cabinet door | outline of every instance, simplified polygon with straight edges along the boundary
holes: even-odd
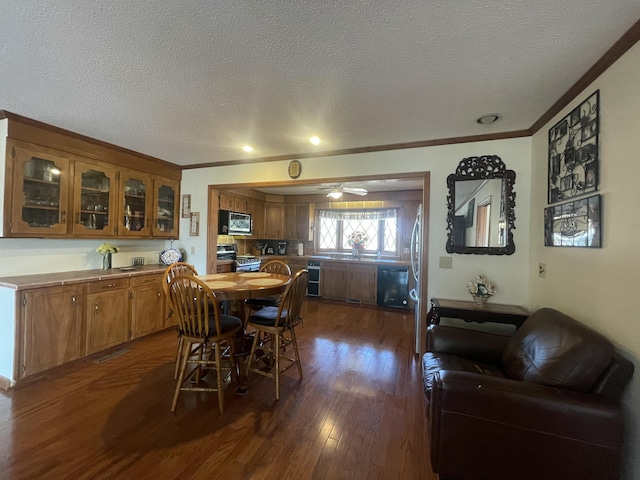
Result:
[[[298,240],[303,241],[307,239],[309,235],[309,204],[305,205],[300,205],[296,206],[296,234],[295,239]]]
[[[320,273],[320,290],[323,298],[345,300],[346,296],[346,265],[334,262],[327,263],[322,261]]]
[[[247,213],[251,214],[252,224],[252,236],[255,238],[261,238],[265,236],[265,210],[264,203],[260,201],[256,200],[247,200]]]
[[[402,240],[404,243],[408,243],[411,241],[411,237],[414,225],[416,219],[419,202],[405,202],[403,206],[402,213]]]
[[[237,212],[243,213],[247,213],[247,201],[245,198],[241,197],[234,197],[233,200],[233,206],[234,204],[233,210]]]
[[[151,176],[145,173],[128,170],[124,170],[120,172],[120,211],[118,223],[118,235],[131,236],[151,236],[152,181]]]
[[[220,193],[219,198],[219,209],[224,210],[228,210],[233,211],[234,209],[234,197],[228,194],[222,193]]]
[[[21,378],[65,363],[79,358],[83,355],[82,346],[82,286],[66,286],[39,289],[26,292],[23,298],[24,339],[22,356],[23,362],[20,375]]]
[[[296,205],[286,205],[284,208],[284,220],[285,226],[284,235],[285,239],[294,240],[298,239],[297,235],[296,222]]]
[[[74,209],[73,232],[75,234],[98,236],[115,235],[116,189],[116,168],[100,163],[89,163],[77,161],[74,164],[74,199],[73,203]]]
[[[159,177],[154,177],[154,206],[155,215],[152,233],[154,237],[171,237],[178,238],[179,217],[177,209],[179,205],[179,185],[177,181]]]
[[[286,262],[289,266],[291,270],[292,274],[294,274],[300,270],[308,268],[307,267],[307,261],[302,260],[288,259]]]
[[[10,154],[13,160],[13,194],[11,211],[10,232],[17,234],[32,234],[39,237],[67,235],[70,215],[71,217],[69,200],[70,170],[70,160],[50,149],[29,146],[17,143],[11,147]]]
[[[133,278],[132,314],[131,319],[131,338],[134,339],[163,329],[164,325],[164,301],[161,283],[162,281],[162,275],[150,275],[146,276]]]
[[[265,235],[267,238],[278,239],[282,239],[284,234],[284,204],[275,204],[265,203]]]
[[[88,295],[86,316],[87,326],[87,338],[86,345],[88,355],[123,343],[128,340],[128,330],[130,306],[129,290],[115,290],[108,292]]]
[[[358,265],[348,264],[348,275],[347,300],[353,300],[368,304],[376,304],[377,290],[377,265]]]

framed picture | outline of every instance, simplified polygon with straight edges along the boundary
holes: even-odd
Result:
[[[190,218],[191,210],[191,195],[189,194],[183,194],[182,197],[182,213],[181,217],[184,218]]]
[[[199,236],[199,230],[200,216],[199,212],[191,212],[190,217],[190,226],[189,230],[190,232],[190,236]]]
[[[549,149],[548,154],[548,203],[554,203],[597,191],[599,184],[598,172],[599,112],[599,90],[597,90],[550,129],[548,140]]]
[[[473,227],[474,219],[475,202],[475,198],[474,198],[469,201],[468,206],[467,214],[465,218],[465,224],[466,228],[468,228]]]
[[[560,247],[586,247],[597,248],[601,247],[601,220],[600,195],[595,195],[590,197],[572,201],[546,208],[544,214],[544,245]]]

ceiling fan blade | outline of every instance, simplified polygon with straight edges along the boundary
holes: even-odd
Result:
[[[349,187],[345,187],[341,189],[343,192],[357,195],[362,196],[367,195],[367,190],[363,188],[359,188],[355,187],[353,188]]]

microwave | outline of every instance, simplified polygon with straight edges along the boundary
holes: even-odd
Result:
[[[251,235],[252,232],[251,227],[251,215],[246,213],[235,212],[227,210],[219,210],[219,223],[218,234],[225,235]]]

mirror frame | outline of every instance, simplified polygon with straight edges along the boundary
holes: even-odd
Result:
[[[515,227],[515,193],[513,189],[516,175],[513,170],[507,170],[505,165],[501,158],[495,155],[486,155],[477,157],[468,157],[461,160],[454,174],[450,174],[447,178],[447,184],[449,192],[447,198],[448,209],[447,214],[447,235],[446,252],[451,253],[487,255],[512,255],[515,251],[515,245],[513,239],[513,231]],[[481,179],[503,179],[504,183],[505,216],[506,226],[506,245],[499,247],[486,247],[458,246],[454,245],[455,187],[455,181],[476,180]]]

